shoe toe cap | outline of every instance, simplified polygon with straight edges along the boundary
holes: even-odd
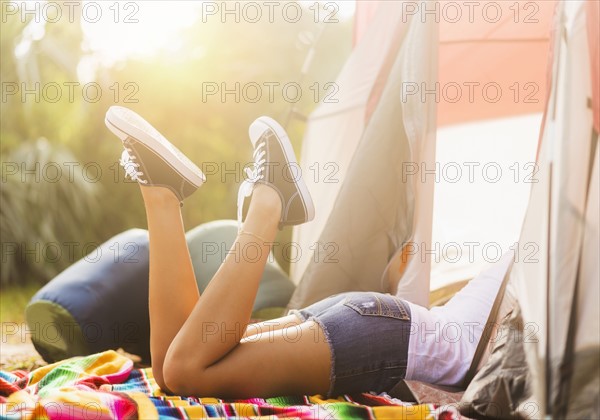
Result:
[[[249,136],[253,146],[267,130],[270,130],[270,127],[264,122],[257,118],[249,127]]]

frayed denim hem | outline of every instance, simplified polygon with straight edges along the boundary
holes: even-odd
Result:
[[[288,315],[294,315],[299,318],[301,322],[312,321],[316,323],[322,330],[330,350],[330,386],[326,396],[326,400],[333,397],[333,391],[335,387],[335,354],[329,333],[325,325],[316,316],[312,315],[306,315],[300,310],[292,309],[288,311]]]

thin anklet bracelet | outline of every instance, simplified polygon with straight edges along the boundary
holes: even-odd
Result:
[[[262,244],[269,244],[273,241],[269,241],[264,238],[263,238],[260,236],[251,232],[245,231],[241,229],[238,230],[238,235],[243,235],[243,234],[255,237],[255,238],[260,240],[264,243]]]

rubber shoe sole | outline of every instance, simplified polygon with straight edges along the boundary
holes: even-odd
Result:
[[[294,151],[288,136],[284,128],[275,120],[267,116],[261,116],[252,123],[249,128],[249,136],[253,147],[256,147],[256,143],[261,137],[267,128],[272,130],[276,135],[280,141],[284,154],[290,166],[294,166],[300,168],[296,160]],[[308,222],[314,219],[315,213],[315,208],[311,196],[305,183],[301,176],[300,179],[294,180],[298,189],[300,198],[305,210],[306,218],[304,222]]]
[[[144,119],[136,113],[126,108],[118,106],[111,106],[107,112],[105,118],[105,123],[109,130],[112,132],[124,142],[129,138],[132,138],[146,146],[160,156],[176,171],[191,184],[199,188],[206,180],[204,173],[179,150],[166,139],[163,135]]]

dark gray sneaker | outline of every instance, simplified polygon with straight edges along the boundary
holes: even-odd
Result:
[[[151,125],[136,113],[126,108],[118,106],[111,106],[106,114],[105,123],[110,130],[122,140],[125,149],[122,153],[120,163],[124,168],[127,176],[144,186],[160,186],[168,188],[182,201],[194,192],[205,182],[205,176],[201,170]]]
[[[244,198],[251,195],[255,184],[262,184],[269,185],[279,194],[282,204],[282,212],[279,227],[302,224],[313,219],[315,214],[314,206],[309,192],[302,178],[300,167],[297,163],[293,149],[287,134],[281,125],[271,118],[263,116],[255,120],[249,127],[249,136],[254,149],[253,157],[254,161],[252,169],[245,168],[247,178],[242,184],[238,193],[238,221],[241,225]]]

